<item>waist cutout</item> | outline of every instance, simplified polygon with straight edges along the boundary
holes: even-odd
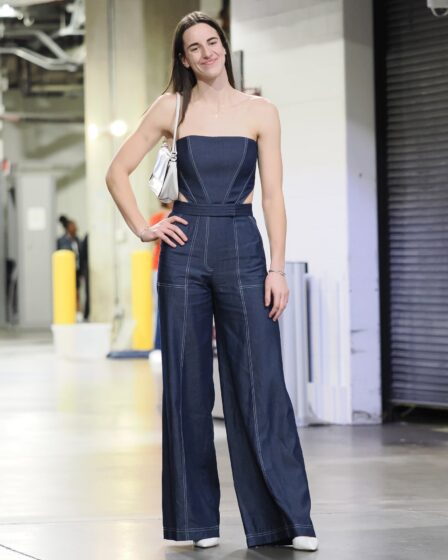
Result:
[[[228,203],[222,204],[218,203],[208,204],[197,204],[188,202],[188,203],[181,200],[175,200],[173,206],[173,212],[177,212],[185,214],[204,216],[238,216],[242,215],[249,216],[253,216],[252,207],[252,203],[238,204]]]

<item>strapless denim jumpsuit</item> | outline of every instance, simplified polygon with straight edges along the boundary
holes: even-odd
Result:
[[[299,535],[316,536],[310,514],[311,502],[304,460],[292,405],[284,380],[279,324],[268,317],[271,306],[264,306],[264,286],[267,270],[263,243],[250,203],[243,203],[254,187],[258,151],[256,140],[240,136],[211,136],[189,135],[177,140],[179,190],[189,202],[175,200],[171,214],[181,216],[189,223],[174,222],[187,234],[188,242],[173,247],[162,240],[157,283],[160,317],[163,382],[162,418],[162,505],[164,538],[178,541],[195,540],[220,535],[220,490],[214,441],[212,410],[214,406],[212,323],[214,316],[222,404],[234,485],[248,547],[266,544],[292,544],[292,537]]]

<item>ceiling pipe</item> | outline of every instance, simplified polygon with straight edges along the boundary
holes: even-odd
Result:
[[[71,57],[46,33],[40,30],[26,29],[6,30],[3,35],[4,38],[13,38],[28,37],[32,36],[37,38],[39,40],[51,51],[56,55],[57,59],[61,62],[65,61],[74,64],[78,65],[79,61],[76,60]]]
[[[29,49],[22,47],[0,47],[0,55],[7,54],[12,54],[39,66],[47,70],[58,71],[64,70],[74,72],[84,63],[80,62],[69,62],[66,60],[60,61],[34,52]]]
[[[13,123],[28,122],[67,123],[77,123],[84,124],[84,116],[82,115],[62,114],[64,113],[57,114],[24,112],[5,112],[0,115],[0,120]]]
[[[5,1],[0,1],[0,5],[7,4],[14,8],[18,8],[42,4],[58,3],[62,4],[65,3],[65,0],[3,0]]]

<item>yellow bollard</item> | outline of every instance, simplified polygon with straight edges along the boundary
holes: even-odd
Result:
[[[53,304],[53,324],[71,324],[76,322],[76,264],[74,251],[62,249],[53,252],[52,257]]]
[[[152,317],[153,313],[152,280],[152,255],[151,251],[145,250],[137,250],[132,253],[131,279],[132,317],[136,323],[133,331],[132,340],[132,349],[137,350],[149,350],[153,349],[154,337],[154,330]]]

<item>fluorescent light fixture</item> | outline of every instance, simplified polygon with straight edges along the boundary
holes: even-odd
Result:
[[[96,140],[99,136],[104,134],[109,135],[116,137],[120,137],[127,133],[128,127],[124,120],[115,120],[107,126],[103,126],[101,127],[94,123],[92,123],[87,127],[88,137],[92,140]]]

